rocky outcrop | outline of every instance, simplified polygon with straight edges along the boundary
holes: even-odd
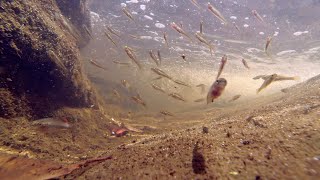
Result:
[[[90,21],[85,4],[85,0],[15,0],[13,1],[0,1],[0,99],[0,117],[32,116],[37,118],[48,116],[61,107],[88,107],[97,104],[96,95],[83,73],[81,66],[81,59],[78,47],[85,45],[89,41],[90,35]]]

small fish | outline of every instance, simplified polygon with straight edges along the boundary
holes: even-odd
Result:
[[[151,80],[157,80],[162,79],[162,76],[158,76],[160,77],[157,77]]]
[[[32,125],[37,125],[51,127],[69,128],[71,127],[67,120],[65,119],[49,118],[42,118],[44,119],[39,119],[32,122]]]
[[[237,23],[233,23],[233,25],[239,33],[240,32],[241,32],[239,28],[236,24]]]
[[[117,48],[118,46],[115,41],[114,41],[109,33],[105,32],[105,35]]]
[[[226,20],[220,12],[214,7],[209,3],[211,2],[208,2],[208,9],[221,21],[226,24],[227,24],[227,21]]]
[[[142,99],[139,94],[135,96],[133,96],[131,97],[133,101],[137,103],[138,104],[139,104],[145,107],[148,106],[146,104]]]
[[[134,39],[139,39],[137,40],[142,39],[140,37],[136,35],[129,34],[127,35]]]
[[[221,60],[221,61],[219,69],[218,74],[216,78],[217,80],[219,78],[222,72],[227,61],[227,57],[228,56],[224,55]]]
[[[257,94],[262,90],[266,88],[268,86],[273,82],[274,82],[277,77],[277,74],[273,74],[269,76],[268,77],[268,78],[264,80],[264,82],[258,90],[257,88]]]
[[[198,8],[200,9],[200,5],[198,4],[197,0],[190,0],[190,2]]]
[[[133,21],[134,21],[134,19],[132,15],[126,7],[125,7],[123,8],[122,9],[122,10],[127,17]]]
[[[172,116],[173,118],[174,114],[168,111],[163,110],[161,111],[160,112],[160,113],[166,116]]]
[[[112,34],[120,38],[120,35],[113,29],[109,26],[107,26],[108,31]]]
[[[291,80],[298,80],[301,78],[297,76],[291,77],[279,75],[277,75],[277,76],[274,80],[274,81],[278,81]],[[253,78],[254,80],[261,79],[266,80],[272,75],[260,75]]]
[[[106,70],[108,69],[104,67],[97,62],[92,59],[89,59],[90,63],[99,68],[104,69],[102,70]]]
[[[176,93],[171,93],[168,95],[178,100],[180,100],[186,102],[186,99],[181,96],[180,94]]]
[[[169,79],[172,79],[172,77],[171,77],[165,73],[165,72],[157,68],[151,68],[152,71],[159,75],[163,77],[165,77]]]
[[[158,86],[154,84],[151,84],[153,88],[161,92],[166,93],[165,90]]]
[[[113,59],[113,63],[121,65],[125,65],[129,66],[131,64],[127,62],[122,62],[114,60]]]
[[[220,78],[218,79],[214,82],[210,88],[208,93],[207,96],[207,104],[211,103],[216,99],[221,96],[227,84],[227,80],[223,78]]]
[[[291,80],[300,80],[300,77],[297,76],[291,77],[279,75],[278,74],[274,81],[278,81]]]
[[[126,135],[129,131],[127,128],[123,127],[115,127],[111,129],[111,134],[117,137],[120,137]]]
[[[201,102],[205,101],[205,98],[202,98],[194,100],[194,102]]]
[[[230,102],[235,101],[241,97],[241,95],[236,95],[232,97],[229,101]]]
[[[149,52],[149,54],[152,59],[156,64],[158,67],[160,64],[157,58],[151,49]]]
[[[242,57],[242,62],[244,66],[248,69],[250,69],[250,68],[247,63],[245,59],[243,58]]]
[[[165,32],[164,31],[163,36],[164,40],[167,47],[169,48],[168,39],[167,33]]]
[[[200,21],[200,34],[203,34],[203,21]]]
[[[84,25],[83,27],[86,32],[91,39],[93,39],[93,37],[91,33],[87,27],[87,26]]]
[[[180,29],[181,28],[183,28],[183,26],[182,22],[179,22]]]
[[[270,35],[268,38],[267,36],[267,39],[265,47],[265,52],[267,52],[268,48],[270,45],[272,38]]]
[[[119,93],[116,89],[113,89],[112,91],[113,95],[119,99],[121,98],[120,94]]]
[[[137,59],[133,51],[133,49],[127,46],[125,46],[124,49],[127,54],[132,61],[133,59],[133,62],[140,68],[138,69],[142,69],[142,67],[140,63]]]
[[[256,10],[252,10],[252,14],[261,22],[264,23],[264,20],[263,19],[260,15]]]
[[[125,80],[121,80],[121,83],[123,86],[124,87],[127,89],[131,88],[130,87],[130,84]]]
[[[201,89],[201,93],[202,95],[205,91],[206,85],[202,84],[200,84],[195,87],[199,87]]]
[[[171,25],[171,27],[177,31],[179,33],[185,36],[186,37],[192,42],[192,40],[190,36],[180,27],[178,25],[177,26],[175,22],[172,22]]]
[[[184,82],[179,80],[173,80],[173,82],[176,82],[174,83],[179,84],[187,87],[191,87],[191,86]]]
[[[184,61],[186,61],[186,56],[187,55],[183,54],[181,56]]]
[[[157,52],[158,58],[160,64],[161,66],[162,59],[161,54],[159,49]]]
[[[259,75],[257,76],[256,76],[252,79],[256,80],[259,79],[264,79],[265,81],[265,77],[269,76],[267,75]]]
[[[195,35],[197,39],[201,42],[205,44],[209,47],[211,55],[212,55],[213,46],[205,39],[204,40],[204,36],[203,38],[202,35],[200,33],[196,32]]]

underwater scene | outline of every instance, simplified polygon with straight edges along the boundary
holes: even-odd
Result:
[[[0,179],[257,179],[320,179],[320,0],[289,1],[275,0],[0,0]]]

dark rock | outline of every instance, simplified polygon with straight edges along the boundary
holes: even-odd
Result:
[[[86,9],[79,9],[84,7],[75,5],[78,3],[85,3],[85,0],[61,0],[53,1],[49,0],[37,1],[26,1],[18,0],[13,3],[1,1],[0,5],[6,10],[0,12],[0,68],[4,70],[4,74],[1,74],[0,81],[0,117],[10,118],[20,116],[32,116],[36,118],[44,117],[63,107],[88,107],[93,104],[97,104],[96,94],[81,69],[81,59],[78,47],[88,41],[82,38],[82,24],[86,25],[90,24],[88,13]],[[62,1],[66,7],[71,7],[68,9],[63,9],[61,5]],[[5,80],[9,76],[12,82]],[[79,16],[77,19],[71,18],[75,16]],[[68,12],[72,9],[72,13]]]

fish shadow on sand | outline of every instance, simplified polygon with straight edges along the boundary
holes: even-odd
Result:
[[[197,142],[193,150],[192,164],[193,172],[196,174],[206,174],[206,168],[204,156],[198,151],[199,149],[198,142]]]

